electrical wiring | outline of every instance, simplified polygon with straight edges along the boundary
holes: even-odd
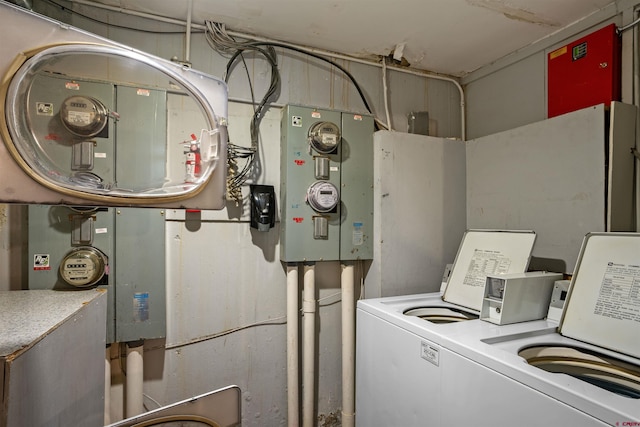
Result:
[[[168,345],[164,347],[166,350],[178,348],[183,347],[210,340],[224,336],[247,329],[258,326],[277,325],[286,324],[286,316],[281,316],[279,317],[273,318],[255,322],[250,324],[241,326],[220,332],[196,338],[185,342]]]
[[[210,21],[205,21],[205,37],[208,43],[214,50],[222,55],[230,55],[225,74],[225,82],[228,82],[228,78],[236,59],[241,56],[244,62],[243,52],[248,51],[254,51],[260,53],[271,64],[271,83],[261,102],[254,109],[254,114],[250,124],[251,146],[250,151],[243,150],[237,146],[230,143],[229,156],[229,173],[227,190],[230,198],[235,200],[238,205],[241,200],[241,186],[247,181],[255,163],[255,157],[258,147],[259,123],[263,116],[269,100],[276,94],[280,84],[280,77],[277,67],[277,56],[275,52],[276,47],[290,50],[310,56],[328,63],[346,75],[353,84],[359,95],[367,111],[373,113],[361,88],[351,73],[343,66],[321,55],[301,49],[282,43],[250,40],[238,41],[227,33],[224,24],[217,23]],[[238,170],[237,158],[243,158],[247,159],[242,169]],[[389,128],[389,124],[384,125],[376,121],[377,128]],[[252,92],[252,104],[256,105]]]
[[[238,42],[232,37],[228,35],[221,24],[205,21],[205,36],[206,40],[212,49],[224,56],[229,56],[224,79],[228,83],[231,72],[238,58],[241,58],[245,68],[251,91],[252,103],[254,111],[250,124],[250,147],[245,147],[229,142],[228,147],[228,158],[227,197],[232,200],[238,205],[242,202],[242,195],[241,188],[252,176],[255,171],[256,155],[258,151],[260,122],[264,116],[268,103],[279,90],[281,81],[277,60],[277,55],[274,48],[269,46],[263,47],[249,41]],[[265,58],[271,68],[271,79],[270,84],[261,101],[256,105],[253,87],[244,56],[246,51],[256,53]],[[238,164],[239,159],[244,159],[244,164],[241,169]]]

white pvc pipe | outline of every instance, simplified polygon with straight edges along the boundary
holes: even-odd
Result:
[[[316,309],[315,288],[315,264],[304,265],[304,283],[303,300],[304,322],[303,345],[303,375],[302,379],[303,385],[303,427],[313,427],[315,424],[314,420],[315,398],[315,325]]]
[[[104,390],[104,426],[111,424],[111,416],[110,414],[111,400],[111,350],[110,345],[107,345],[105,353],[105,379],[104,383],[105,387]]]
[[[342,427],[353,427],[355,424],[355,307],[356,303],[355,294],[354,264],[346,265],[343,264],[341,276],[342,298]]]
[[[135,343],[127,343],[126,366],[126,388],[125,392],[126,398],[126,419],[144,413],[143,398],[143,344]]]
[[[390,113],[388,94],[387,79],[387,75],[386,70],[387,72],[386,60],[384,57],[382,60],[382,83],[384,104],[386,119],[387,130],[392,131],[392,125]]]
[[[299,330],[299,307],[298,300],[299,296],[298,275],[298,264],[288,265],[287,266],[287,382],[288,404],[288,427],[299,427],[299,357],[299,344],[298,340]]]
[[[188,0],[188,6],[187,19],[186,28],[185,51],[185,62],[189,63],[190,61],[191,34],[192,20],[193,0]]]

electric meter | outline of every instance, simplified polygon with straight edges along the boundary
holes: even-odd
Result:
[[[66,129],[75,135],[89,138],[98,135],[105,127],[107,123],[108,111],[104,104],[95,98],[84,96],[72,96],[65,99],[61,105],[60,116],[62,122]]]
[[[309,135],[308,135],[311,146],[318,152],[324,154],[328,154],[334,151],[340,143],[341,139],[340,129],[336,124],[329,122],[316,122],[309,130]]]
[[[309,204],[316,212],[323,213],[329,212],[336,208],[339,202],[339,192],[337,187],[332,183],[328,181],[317,181],[310,186],[307,191],[307,201]]]
[[[59,269],[62,279],[67,283],[76,287],[88,287],[96,284],[104,277],[107,267],[106,255],[97,249],[89,246],[74,248],[63,259]]]

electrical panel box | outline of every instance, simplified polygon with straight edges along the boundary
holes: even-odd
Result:
[[[374,124],[371,116],[344,112],[289,105],[284,109],[281,124],[281,249],[280,260],[289,262],[372,259],[373,255],[373,136]]]
[[[51,289],[65,291],[84,292],[89,289],[98,288],[107,289],[107,312],[106,337],[108,343],[135,341],[142,339],[160,338],[166,336],[165,273],[164,262],[165,247],[164,226],[164,211],[159,209],[125,208],[72,208],[63,206],[29,205],[28,210],[28,270],[29,289],[37,290]]]
[[[542,319],[547,314],[554,282],[562,279],[563,274],[538,271],[534,272],[516,273],[500,275],[488,275],[485,282],[484,295],[480,319],[500,325]]]
[[[607,105],[620,99],[620,72],[621,43],[615,24],[611,24],[580,39],[566,45],[549,53],[547,59],[548,118],[580,109],[603,103]]]

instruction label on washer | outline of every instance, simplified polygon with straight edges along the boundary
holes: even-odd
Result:
[[[632,321],[640,323],[640,265],[628,265],[612,262],[608,262],[601,284],[594,310],[594,314],[609,318],[628,321]]]
[[[475,249],[465,276],[463,283],[464,285],[476,287],[485,287],[486,275],[501,274],[508,273],[511,260],[499,251],[489,250]]]
[[[436,366],[439,366],[439,347],[425,341],[421,341],[421,357],[426,360],[430,362]]]

